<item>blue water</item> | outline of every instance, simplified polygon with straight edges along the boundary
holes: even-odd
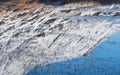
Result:
[[[26,74],[24,75],[120,75],[120,33],[118,33],[114,35],[106,41],[99,45],[93,52],[90,56],[74,58],[74,59],[64,61],[50,64],[48,64],[44,66],[37,66],[35,67],[30,71]]]
[[[120,58],[120,33],[118,33],[114,35],[106,41],[97,47],[96,50],[94,50],[92,54],[91,53],[90,57],[97,57],[102,58],[111,57],[116,58]]]

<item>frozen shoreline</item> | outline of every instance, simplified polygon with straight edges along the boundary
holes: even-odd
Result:
[[[118,32],[118,33],[112,36],[107,40],[101,44],[88,56],[79,57],[68,60],[63,61],[59,62],[51,63],[41,66],[42,65],[37,65],[31,70],[24,75],[67,75],[65,74],[74,75],[102,75],[100,74],[105,75],[107,74],[112,75],[119,75],[120,70],[119,70],[120,60],[119,62],[120,58],[119,56],[120,54],[120,32]]]
[[[52,12],[50,11],[46,12],[42,10],[44,6],[39,8],[32,12],[27,11],[25,12],[15,13],[9,12],[5,14],[3,14],[0,18],[0,75],[22,75],[37,65],[44,65],[49,63],[61,61],[70,59],[75,58],[81,56],[90,54],[96,46],[102,42],[107,39],[112,35],[119,31],[120,31],[120,16],[114,16],[114,14],[119,13],[120,13],[120,9],[118,5],[118,8],[110,7],[112,8],[106,7],[89,8],[73,7],[72,9],[68,7],[64,9],[63,7],[57,8],[55,8]],[[108,14],[106,10],[107,15],[105,14],[101,16],[99,14],[96,18],[91,16],[97,11],[96,9],[100,10],[104,10],[108,9],[112,14]]]

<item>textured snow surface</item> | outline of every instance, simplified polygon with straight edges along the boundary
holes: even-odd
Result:
[[[120,5],[116,6],[112,5],[113,6],[95,7],[89,7],[69,6],[63,6],[52,9],[52,12],[47,9],[48,12],[43,11],[44,5],[33,11],[28,11],[13,13],[15,12],[10,11],[6,13],[0,14],[0,75],[22,75],[27,72],[35,66],[38,65],[43,65],[54,62],[70,59],[81,56],[85,55],[89,55],[96,46],[102,42],[107,39],[113,34],[119,31],[120,29]]]

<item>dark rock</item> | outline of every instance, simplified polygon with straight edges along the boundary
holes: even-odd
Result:
[[[4,21],[1,21],[0,24],[1,25],[5,23]]]

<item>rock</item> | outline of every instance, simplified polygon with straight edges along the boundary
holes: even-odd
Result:
[[[4,24],[4,21],[2,21],[1,20],[0,25]]]

